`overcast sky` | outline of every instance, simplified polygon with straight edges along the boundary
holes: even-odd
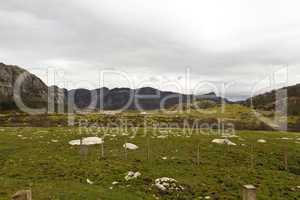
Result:
[[[186,71],[189,70],[189,81],[192,88],[205,82],[209,82],[208,90],[214,83],[218,87],[224,83],[232,85],[227,89],[227,96],[236,99],[249,97],[253,88],[259,83],[264,82],[262,88],[267,86],[265,79],[274,73],[281,82],[273,87],[282,87],[282,80],[286,84],[292,84],[300,82],[300,0],[228,0],[224,1],[216,0],[153,0],[149,1],[135,0],[53,0],[49,1],[35,0],[1,0],[0,5],[0,62],[18,65],[27,69],[36,74],[51,86],[54,82],[54,75],[46,75],[47,69],[57,72],[55,76],[55,83],[61,87],[72,88],[84,87],[95,88],[99,87],[99,73],[104,70],[122,71],[130,78],[131,84],[119,75],[109,76],[104,81],[106,87],[138,87],[147,85],[166,90],[179,91],[178,84],[184,88],[187,81]],[[285,81],[285,75],[284,69],[288,66],[288,82]],[[197,91],[201,92],[202,87],[198,87]]]

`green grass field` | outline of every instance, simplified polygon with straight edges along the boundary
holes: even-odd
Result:
[[[62,128],[0,128],[0,200],[8,199],[18,190],[32,188],[33,200],[61,200],[104,199],[121,200],[128,199],[132,200],[139,199],[204,199],[210,197],[210,199],[241,199],[241,187],[245,184],[254,184],[257,188],[257,200],[292,200],[300,199],[300,139],[300,133],[288,133],[253,131],[243,131],[237,132],[238,138],[230,138],[237,146],[220,145],[211,143],[212,139],[221,137],[216,135],[195,134],[186,137],[181,129],[171,129],[169,138],[161,139],[153,136],[145,136],[142,128],[135,137],[118,135],[117,129],[110,129],[108,134],[105,138],[104,148],[105,158],[100,158],[100,145],[90,146],[85,152],[78,146],[70,146],[68,141],[92,134],[79,135],[78,128],[60,127]],[[175,179],[185,188],[183,192],[177,192],[166,194],[160,192],[153,186],[155,179],[161,177],[170,177]],[[128,171],[139,171],[142,175],[135,180],[125,181],[124,177]],[[127,150],[127,160],[122,146],[126,140],[139,146],[137,150]],[[284,166],[284,151],[288,156],[288,171]],[[266,139],[268,143],[258,143],[257,139]],[[199,145],[199,162],[197,166],[197,151]],[[88,184],[86,179],[91,180],[95,184]],[[278,139],[286,136],[288,140]],[[120,182],[116,185],[111,184],[115,181]],[[163,157],[168,157],[164,161]]]

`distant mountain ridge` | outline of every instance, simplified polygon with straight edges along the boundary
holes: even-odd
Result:
[[[157,89],[149,87],[145,87],[137,89],[123,88],[118,88],[110,89],[105,87],[93,90],[81,89],[81,88],[72,90],[62,89],[56,86],[52,86],[48,87],[45,83],[36,76],[17,66],[13,65],[6,65],[0,62],[0,110],[17,109],[16,103],[14,99],[14,87],[18,78],[22,75],[26,77],[21,86],[21,95],[25,104],[32,108],[39,108],[44,107],[48,104],[52,104],[56,107],[61,104],[63,108],[82,109],[89,109],[90,104],[92,109],[115,110],[123,108],[130,110],[140,109],[147,110],[160,109],[162,104],[165,108],[169,108],[178,104],[183,103],[193,98],[198,99],[207,99],[215,102],[219,102],[223,99],[214,93],[210,93],[205,95],[197,95],[195,96],[166,91],[161,91]]]

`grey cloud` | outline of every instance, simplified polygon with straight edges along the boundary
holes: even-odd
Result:
[[[238,44],[237,48],[220,51],[215,51],[207,48],[196,42],[194,46],[172,38],[168,32],[150,31],[139,24],[124,24],[108,17],[100,17],[82,7],[74,1],[62,1],[58,0],[50,1],[25,0],[27,1],[11,0],[0,2],[0,16],[6,16],[0,20],[0,53],[4,53],[4,60],[12,64],[19,64],[31,67],[46,65],[49,60],[65,60],[71,63],[68,67],[64,67],[74,79],[79,78],[73,73],[80,73],[80,76],[89,75],[102,69],[110,68],[127,70],[132,73],[139,72],[143,69],[144,75],[148,74],[148,78],[160,75],[168,77],[181,77],[188,66],[191,70],[193,80],[199,80],[205,78],[205,80],[230,81],[234,80],[242,84],[247,85],[266,76],[274,66],[289,64],[298,66],[300,58],[297,54],[300,49],[300,41],[298,35],[285,35],[273,38],[266,36],[256,43],[252,41]],[[238,87],[231,93],[235,95],[247,88]],[[106,9],[99,4],[99,12]],[[81,64],[72,64],[72,61],[77,62]],[[120,20],[123,16],[117,16]]]

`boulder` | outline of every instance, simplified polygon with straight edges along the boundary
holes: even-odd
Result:
[[[155,184],[154,184],[157,189],[162,192],[169,193],[176,192],[180,192],[184,190],[184,187],[178,184],[177,180],[173,179],[174,178],[163,177],[155,180]]]
[[[32,197],[31,190],[22,190],[17,192],[12,196],[12,200],[32,200]]]
[[[98,137],[87,137],[82,139],[82,144],[80,140],[81,139],[75,140],[73,140],[69,141],[69,144],[72,145],[93,145],[100,144],[104,143],[103,139]]]
[[[124,148],[131,150],[135,150],[138,149],[138,146],[134,144],[130,143],[126,143],[123,145],[123,149]]]
[[[266,143],[266,140],[264,139],[260,139],[256,141],[259,143]]]
[[[216,139],[212,140],[212,143],[220,144],[224,144],[229,145],[236,146],[236,144],[232,142],[228,139]]]
[[[140,174],[142,173],[138,172],[129,171],[125,177],[126,182],[127,181],[131,180],[136,179],[140,176],[142,175]]]

